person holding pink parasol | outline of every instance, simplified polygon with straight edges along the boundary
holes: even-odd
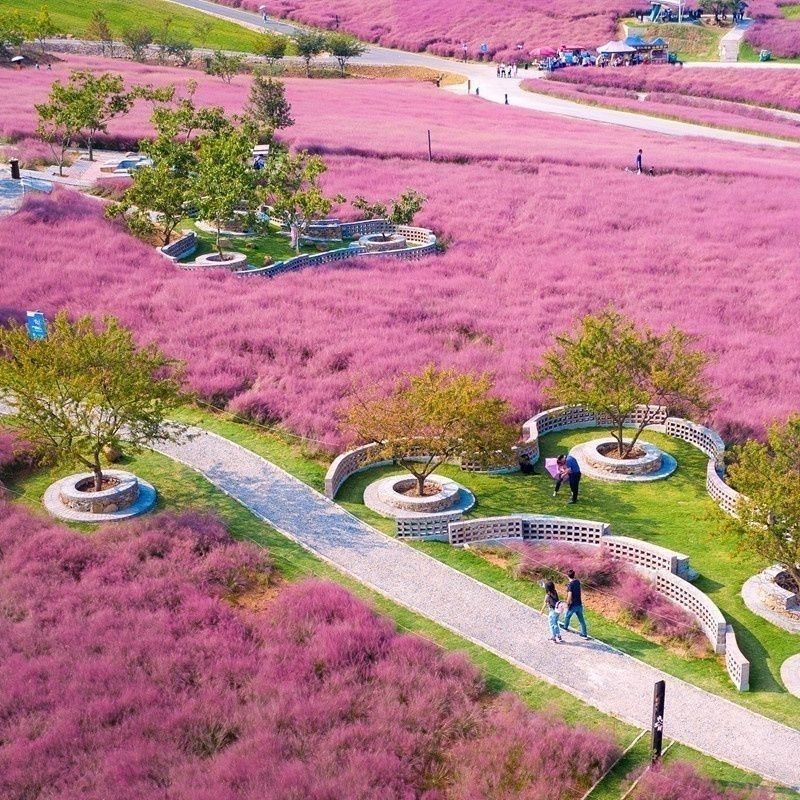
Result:
[[[545,467],[547,471],[556,481],[552,497],[556,497],[561,486],[564,481],[568,481],[571,491],[571,497],[568,503],[572,504],[577,502],[579,485],[581,476],[581,471],[580,466],[577,460],[574,456],[567,454],[563,454],[555,458],[547,458],[545,461]]]

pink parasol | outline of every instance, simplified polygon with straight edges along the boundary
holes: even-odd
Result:
[[[545,469],[554,479],[558,479],[559,475],[559,467],[557,463],[557,458],[545,458]]]

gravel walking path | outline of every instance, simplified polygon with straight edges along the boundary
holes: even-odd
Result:
[[[375,590],[608,713],[641,727],[649,727],[654,681],[667,680],[665,734],[712,756],[791,787],[800,787],[800,732],[679,680],[596,641],[584,641],[574,634],[566,634],[563,646],[548,642],[545,618],[527,606],[370,527],[294,477],[254,453],[215,434],[192,428],[193,437],[186,441],[159,445],[158,451],[201,472],[208,480],[285,534]]]

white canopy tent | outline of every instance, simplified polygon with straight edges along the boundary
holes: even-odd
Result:
[[[620,41],[611,41],[606,44],[597,48],[597,52],[604,54],[627,54],[636,52],[635,48],[628,45]]]

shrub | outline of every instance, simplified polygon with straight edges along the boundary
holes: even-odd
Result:
[[[688,764],[679,762],[648,770],[632,794],[632,800],[747,800],[766,799],[761,792],[753,793],[718,788],[712,781],[701,776]]]
[[[47,796],[155,800],[167,794],[175,800],[263,800],[265,787],[273,800],[351,798],[448,800],[514,778],[515,798],[566,800],[590,785],[615,759],[619,750],[608,735],[566,725],[527,710],[516,697],[487,697],[480,674],[460,655],[445,654],[419,637],[397,635],[393,626],[339,586],[311,581],[283,588],[264,613],[241,615],[219,598],[246,590],[272,575],[268,554],[255,546],[234,542],[217,519],[197,513],[167,514],[99,531],[89,537],[64,529],[12,505],[0,504],[0,741],[0,796],[7,800]],[[514,761],[495,762],[489,753],[507,753]]]

